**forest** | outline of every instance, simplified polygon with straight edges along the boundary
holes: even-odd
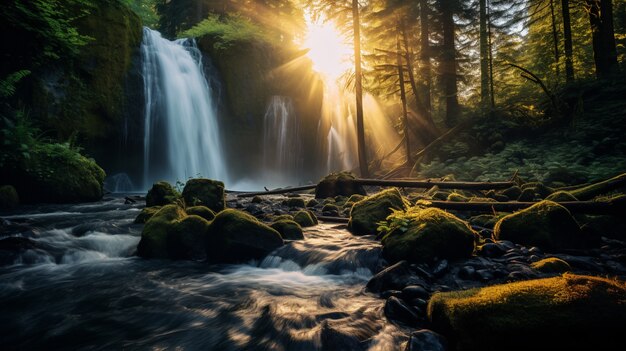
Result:
[[[0,29],[5,39],[0,52],[0,301],[0,344],[9,349],[428,350],[623,349],[626,315],[626,0],[7,0],[0,14]]]

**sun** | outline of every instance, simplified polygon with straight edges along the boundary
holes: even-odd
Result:
[[[302,46],[310,50],[306,55],[313,61],[313,70],[330,78],[337,79],[345,72],[350,69],[351,48],[333,22],[331,21],[319,19],[315,22],[308,15],[306,19],[307,27],[307,33]]]

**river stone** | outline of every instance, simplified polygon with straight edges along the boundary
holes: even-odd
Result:
[[[138,255],[145,258],[170,258],[168,247],[168,241],[167,237],[173,223],[178,220],[183,218],[187,215],[181,207],[172,204],[164,206],[147,221],[143,229],[140,241],[137,248]]]
[[[446,351],[448,347],[446,339],[441,335],[431,330],[425,329],[421,329],[423,330],[416,331],[412,333],[406,347],[405,351]]]
[[[137,216],[134,221],[135,224],[144,224],[155,214],[160,210],[162,206],[153,206],[151,207],[146,207],[142,209],[142,210]]]
[[[417,326],[421,323],[421,319],[413,308],[405,303],[405,302],[394,296],[390,296],[386,301],[384,308],[384,313],[388,320],[395,322],[400,322],[405,324],[409,326]]]
[[[167,241],[169,257],[173,259],[180,259],[201,260],[207,257],[204,248],[206,241],[207,233],[210,223],[206,219],[197,215],[189,215],[180,220],[173,222],[168,231]]]
[[[408,301],[408,300],[419,299],[424,299],[426,300],[430,298],[430,294],[423,286],[419,285],[410,285],[402,289],[402,298]]]
[[[288,240],[300,240],[304,239],[303,231],[300,225],[296,222],[292,220],[285,219],[274,222],[269,226],[279,232],[282,238]]]
[[[568,274],[558,277],[531,280],[462,291],[433,294],[428,306],[428,316],[432,324],[432,329],[447,337],[448,341],[460,350],[531,350],[539,348],[561,350],[581,349],[596,350],[604,349],[611,350],[624,349],[624,325],[626,325],[626,283],[620,280]]]
[[[355,183],[356,176],[349,172],[341,172],[337,173],[332,173],[323,178],[316,186],[315,195],[316,199],[334,197],[339,195],[346,196],[350,196],[354,194],[366,195],[367,194],[363,186]]]
[[[291,208],[304,208],[305,206],[305,201],[303,198],[297,197],[289,197],[286,201],[285,205]]]
[[[302,210],[297,212],[293,215],[293,220],[298,223],[301,227],[308,227],[317,225],[318,223],[317,217],[315,215],[312,211]]]
[[[18,194],[16,190],[13,186],[9,185],[0,186],[0,210],[8,210],[16,208],[19,204],[19,199]]]
[[[578,224],[566,208],[554,202],[548,200],[544,200],[530,207],[506,216],[499,220],[494,227],[494,238],[497,239],[509,240],[518,244],[522,244],[528,246],[536,246],[550,250],[581,247],[585,245],[587,241]]]
[[[410,268],[410,264],[406,261],[401,261],[381,271],[372,277],[368,282],[366,286],[367,290],[375,293],[379,293],[388,290],[401,290],[408,285],[420,283],[422,280],[412,274]]]
[[[561,259],[554,257],[549,257],[551,258],[546,258],[538,261],[531,264],[531,268],[543,273],[563,273],[571,271],[571,266],[565,261]]]
[[[483,245],[479,246],[477,252],[481,255],[485,257],[492,258],[496,258],[501,256],[506,252],[501,246],[496,243],[488,243]]]
[[[244,212],[233,209],[226,209],[216,215],[208,229],[208,235],[206,245],[207,258],[210,262],[219,263],[232,263],[243,262],[253,259],[260,259],[277,248],[283,245],[283,239],[277,231],[259,221],[254,217]]]
[[[437,208],[429,208],[423,209],[413,208],[405,213],[408,223],[404,226],[394,229],[383,237],[382,241],[384,257],[391,262],[396,262],[402,260],[407,260],[411,262],[431,262],[436,259],[457,259],[471,257],[475,248],[476,234],[466,222],[449,213]]]
[[[202,205],[207,207],[217,213],[225,209],[225,200],[224,183],[220,181],[202,178],[194,178],[187,181],[183,190],[182,196],[188,206]]]
[[[373,195],[367,197],[355,203],[350,212],[350,218],[348,228],[354,235],[363,235],[376,234],[379,221],[383,221],[395,210],[405,210],[408,206],[397,188],[390,188]]]
[[[187,207],[185,210],[188,215],[196,215],[203,218],[208,221],[210,221],[214,219],[215,218],[215,214],[212,210],[205,206],[193,206],[191,207]]]
[[[162,206],[174,203],[180,196],[176,190],[169,183],[164,181],[161,181],[154,184],[148,192],[146,196],[146,207]]]

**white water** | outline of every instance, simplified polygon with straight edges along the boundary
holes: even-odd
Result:
[[[144,179],[143,188],[149,188],[155,181],[164,180],[171,182],[184,181],[191,177],[203,177],[227,181],[227,172],[219,132],[219,126],[216,107],[210,87],[204,74],[201,54],[193,39],[180,39],[173,42],[163,38],[159,32],[144,27],[142,47],[143,71],[145,103],[144,162]]]

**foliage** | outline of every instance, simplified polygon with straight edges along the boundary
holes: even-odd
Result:
[[[264,32],[262,28],[251,21],[240,16],[234,15],[225,17],[221,17],[217,15],[208,15],[210,16],[190,29],[185,31],[180,34],[181,37],[196,37],[209,36],[215,39],[214,45],[216,49],[226,49],[239,42],[258,41],[267,42],[271,42],[270,37]]]
[[[5,78],[0,81],[0,99],[8,98],[14,95],[16,90],[16,86],[22,79],[31,74],[31,70],[20,70],[10,74]]]
[[[157,4],[160,2],[157,0],[119,0],[124,2],[134,12],[142,19],[143,25],[149,27],[153,29],[157,29],[159,22],[159,17],[157,13]]]

